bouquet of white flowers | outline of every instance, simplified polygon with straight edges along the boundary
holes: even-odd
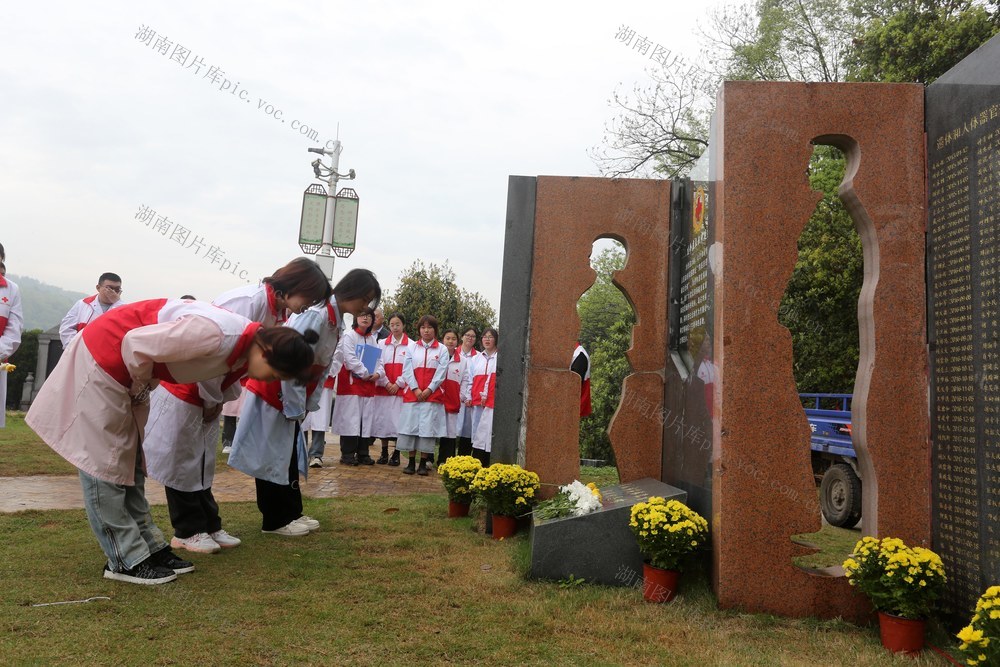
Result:
[[[585,485],[581,481],[576,480],[570,484],[561,486],[558,494],[551,499],[542,503],[534,510],[535,519],[550,519],[571,516],[579,516],[596,511],[602,507],[602,497],[598,488],[592,483]]]

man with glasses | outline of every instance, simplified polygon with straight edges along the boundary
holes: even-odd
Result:
[[[121,300],[122,288],[122,280],[117,274],[108,272],[101,275],[97,287],[97,293],[76,302],[62,320],[59,332],[64,349],[84,327],[108,311],[126,304]]]

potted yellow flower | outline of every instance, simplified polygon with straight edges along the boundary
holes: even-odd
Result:
[[[438,471],[448,494],[449,499],[448,516],[452,518],[468,516],[472,495],[471,484],[476,475],[482,468],[480,461],[471,456],[453,456],[437,467]]]
[[[931,550],[920,547],[907,547],[901,539],[865,537],[856,544],[854,552],[842,565],[849,583],[869,598],[879,615],[881,641],[885,647],[894,652],[903,652],[914,655],[923,649],[926,620],[944,587],[946,577],[940,557]]]
[[[539,477],[536,473],[525,470],[518,465],[497,463],[479,471],[472,480],[471,488],[474,494],[482,499],[493,516],[493,538],[498,539],[512,536],[516,531],[516,517],[528,513],[535,502],[540,485]]]
[[[667,602],[673,599],[676,592],[680,572],[685,558],[697,549],[708,538],[708,523],[704,518],[681,502],[652,496],[645,502],[632,505],[629,524],[636,538],[640,551],[647,558],[643,565],[644,583],[644,599],[651,602]]]
[[[990,586],[977,602],[975,612],[969,625],[962,629],[957,636],[961,643],[959,648],[965,655],[967,664],[971,667],[981,667],[1000,664],[1000,586]]]

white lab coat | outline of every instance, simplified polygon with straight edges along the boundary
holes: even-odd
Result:
[[[372,428],[375,419],[373,398],[376,384],[360,379],[369,373],[355,352],[358,344],[377,345],[375,337],[370,334],[366,336],[353,329],[345,332],[341,338],[337,354],[342,363],[337,380],[337,397],[334,407],[332,421],[332,432],[345,437],[375,437]],[[380,357],[375,370],[381,378],[386,374]]]
[[[19,348],[23,327],[23,315],[19,288],[15,283],[0,276],[0,332],[0,362],[5,362]],[[0,370],[0,428],[5,427],[6,398],[7,390],[7,372]]]
[[[78,301],[73,305],[64,317],[60,324],[59,333],[60,339],[64,348],[68,346],[75,336],[86,326],[107,312],[127,304],[120,299],[114,303],[105,312],[96,293]]]

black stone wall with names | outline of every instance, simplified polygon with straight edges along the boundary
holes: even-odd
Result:
[[[978,597],[988,586],[1000,583],[1000,347],[1000,289],[1000,67],[1000,39],[994,38],[926,89],[928,217],[928,336],[931,352],[931,416],[933,448],[933,548],[943,558],[949,582],[943,610],[957,622],[968,620]]]

